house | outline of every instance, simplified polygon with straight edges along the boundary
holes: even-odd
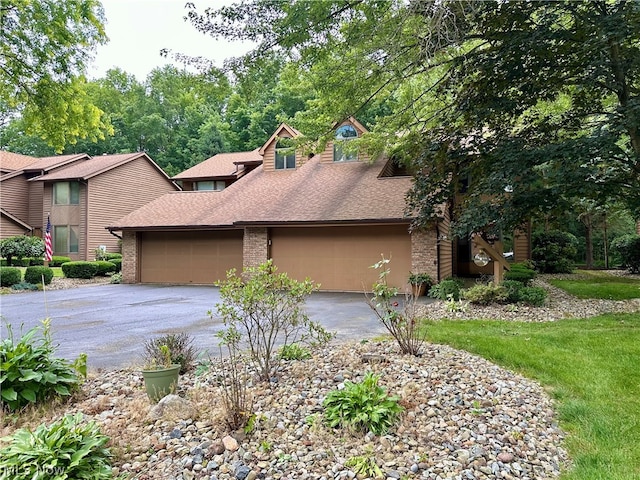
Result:
[[[369,267],[384,257],[391,259],[388,283],[405,291],[409,272],[426,272],[435,280],[452,275],[452,242],[446,238],[447,222],[434,222],[429,229],[411,230],[411,218],[405,215],[405,195],[412,185],[412,177],[386,158],[370,159],[363,153],[344,147],[348,142],[361,136],[367,130],[353,118],[336,126],[335,137],[320,154],[305,155],[291,148],[290,139],[301,134],[283,123],[258,152],[262,158],[261,163],[218,191],[194,189],[163,195],[111,224],[109,230],[121,233],[123,238],[123,280],[129,283],[181,283],[210,284],[225,277],[227,270],[257,265],[269,259],[282,271],[297,279],[311,278],[324,291],[361,291],[370,289],[380,273]],[[231,154],[237,167],[258,162],[254,151]],[[221,170],[218,178],[203,166],[203,181],[214,181],[228,176],[229,169]],[[200,180],[191,168],[190,174],[173,177],[196,184]]]
[[[49,216],[52,227],[53,254],[67,256],[75,260],[94,260],[95,250],[102,247],[111,252],[120,251],[119,239],[104,228],[117,219],[162,195],[180,189],[145,152],[92,157],[82,154],[39,158],[0,177],[0,201],[2,205],[2,238],[16,234],[16,225],[22,225],[22,232],[41,236]]]

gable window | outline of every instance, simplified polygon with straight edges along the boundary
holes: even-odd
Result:
[[[53,252],[58,254],[73,253],[78,253],[79,249],[78,238],[78,225],[57,225],[53,227]]]
[[[294,169],[296,165],[295,164],[295,149],[292,145],[290,139],[283,138],[278,140],[275,147],[275,169]]]
[[[334,162],[356,161],[359,155],[355,149],[349,149],[347,146],[347,142],[357,139],[358,135],[356,129],[351,125],[343,125],[336,130],[334,145]]]
[[[79,205],[79,182],[57,182],[53,184],[53,203],[57,205]]]
[[[221,181],[200,181],[195,183],[195,190],[202,191],[222,191],[225,187],[225,181]]]

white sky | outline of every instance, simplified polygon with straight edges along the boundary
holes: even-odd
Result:
[[[193,56],[202,56],[214,61],[217,67],[221,67],[225,58],[242,55],[250,48],[240,43],[232,44],[222,40],[217,41],[199,32],[187,21],[182,19],[187,14],[184,5],[188,0],[101,0],[106,16],[106,32],[110,42],[98,47],[93,64],[88,70],[88,76],[93,79],[103,77],[108,69],[117,67],[134,76],[142,82],[153,68],[171,63],[170,59],[161,57],[159,52],[163,48]],[[191,0],[201,12],[208,7],[217,8],[225,4],[232,3],[232,0]]]

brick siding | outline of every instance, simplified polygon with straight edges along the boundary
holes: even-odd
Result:
[[[244,231],[243,248],[243,266],[245,269],[249,267],[256,267],[268,260],[268,229],[265,227],[245,227]]]
[[[411,271],[414,273],[428,273],[435,283],[438,278],[437,238],[436,230],[435,228],[426,230],[414,230],[411,234]]]
[[[123,235],[122,244],[122,283],[132,284],[137,282],[138,247],[137,236],[136,232],[125,231]]]

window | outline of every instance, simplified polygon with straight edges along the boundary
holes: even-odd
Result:
[[[343,125],[336,130],[334,145],[334,162],[341,162],[357,160],[358,154],[356,150],[352,148],[348,148],[346,144],[350,141],[356,139],[358,136],[356,129],[351,125]]]
[[[195,190],[202,191],[222,191],[225,187],[225,181],[200,181],[195,183]]]
[[[79,249],[78,240],[78,226],[72,226],[58,225],[53,227],[53,247],[54,253],[60,254],[69,253],[78,253]]]
[[[290,139],[283,138],[278,140],[275,147],[275,169],[291,169],[295,168],[295,149],[292,145]]]
[[[58,182],[53,184],[53,203],[57,205],[79,205],[79,182]]]

